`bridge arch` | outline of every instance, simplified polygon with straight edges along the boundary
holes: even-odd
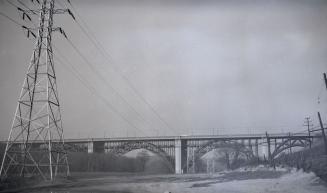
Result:
[[[109,152],[118,155],[123,155],[131,151],[139,149],[144,149],[149,151],[157,155],[162,158],[162,159],[168,163],[168,168],[169,166],[170,171],[174,171],[175,162],[174,158],[165,151],[156,145],[150,142],[142,141],[130,141],[128,142],[124,142],[120,144],[113,147]]]
[[[253,153],[253,150],[245,145],[234,140],[218,140],[220,141],[215,140],[211,140],[203,144],[195,150],[193,156],[194,156],[194,160],[195,164],[191,159],[188,164],[189,168],[197,166],[196,165],[196,164],[200,159],[202,157],[207,153],[213,150],[217,149],[228,148],[232,149],[239,154],[236,156],[243,155],[245,156],[247,160],[249,160],[255,157]]]
[[[309,138],[299,138],[295,139],[291,138],[287,138],[281,143],[276,146],[272,154],[271,153],[271,158],[272,160],[276,158],[284,151],[293,147],[302,147],[304,148],[309,146],[310,140]]]
[[[236,150],[250,158],[254,157],[253,150],[245,146],[244,144],[233,141],[227,140],[229,141],[220,141],[212,140],[202,145],[195,151],[195,155],[199,157],[201,157],[208,152],[209,152],[215,149],[226,148],[230,148]]]

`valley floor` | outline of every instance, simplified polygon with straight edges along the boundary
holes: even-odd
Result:
[[[59,183],[54,185],[45,185],[23,190],[17,191],[23,193],[27,192],[38,193],[162,193],[166,192],[179,193],[214,193],[218,192],[231,193],[323,193],[327,192],[327,188],[326,183],[312,173],[305,173],[301,171],[290,170],[279,168],[277,170],[261,167],[251,169],[242,169],[235,171],[229,171],[212,174],[195,174],[173,175],[154,175],[111,173],[73,173],[71,179]]]

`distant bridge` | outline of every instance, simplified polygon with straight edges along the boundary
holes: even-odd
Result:
[[[265,156],[270,162],[276,158],[287,149],[290,153],[294,147],[311,147],[311,144],[314,138],[319,138],[322,136],[311,136],[304,134],[295,134],[287,133],[269,134],[265,134],[254,134],[232,135],[198,135],[166,136],[142,137],[101,138],[69,139],[65,139],[65,145],[68,151],[78,152],[99,153],[111,153],[119,155],[123,155],[128,152],[138,149],[146,149],[158,155],[168,162],[173,170],[178,174],[194,171],[195,163],[196,159],[200,157],[214,149],[224,148],[228,147],[236,148],[249,159]],[[44,141],[34,141],[30,143],[32,148],[47,148],[47,144],[44,144]],[[23,143],[23,142],[16,142],[15,144],[19,149]],[[260,147],[263,151],[259,152]],[[52,142],[57,143],[54,139]]]

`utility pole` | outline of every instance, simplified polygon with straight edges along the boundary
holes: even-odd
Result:
[[[24,19],[28,18],[32,21],[29,15],[34,14],[39,15],[39,23],[37,27],[33,28],[22,26],[27,32],[28,37],[33,36],[36,42],[29,65],[18,102],[10,133],[7,142],[3,159],[1,164],[0,173],[1,180],[11,176],[21,177],[40,176],[45,180],[54,180],[59,172],[69,176],[69,168],[67,154],[64,144],[64,139],[59,99],[58,95],[52,48],[52,32],[58,31],[67,38],[62,28],[53,26],[54,22],[53,17],[56,14],[60,14],[69,13],[74,19],[74,17],[69,9],[55,9],[55,0],[41,0],[36,2],[39,7],[34,10],[17,9],[22,13]]]
[[[327,142],[324,129],[320,114],[318,111],[318,117],[321,128],[323,140],[324,140],[325,152],[326,156],[327,154]]]
[[[289,134],[289,153],[292,154],[292,144],[291,133],[289,132],[288,136]]]
[[[326,87],[326,91],[327,89],[327,78],[326,73],[323,73],[325,85]]]
[[[323,125],[322,120],[320,114],[320,112],[318,112],[318,117],[321,128],[323,140],[324,140],[325,149],[325,153],[327,156],[327,140],[326,138],[324,129],[325,129]],[[327,78],[326,73],[323,73],[324,80],[326,88],[327,91]]]
[[[306,126],[307,128],[309,139],[309,146],[311,150],[312,142],[311,137],[311,133],[310,129],[313,125],[310,117],[305,117],[305,122],[303,126]]]

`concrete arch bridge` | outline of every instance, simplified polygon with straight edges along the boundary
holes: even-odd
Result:
[[[270,134],[234,135],[211,135],[189,136],[173,136],[151,137],[138,137],[116,138],[102,138],[80,139],[65,139],[65,146],[68,151],[95,153],[93,152],[103,153],[110,152],[114,154],[121,155],[136,149],[145,149],[150,151],[159,156],[170,164],[171,170],[178,174],[192,172],[192,166],[195,165],[195,159],[214,149],[221,148],[233,148],[249,159],[254,158],[265,158],[271,162],[283,152],[290,152],[294,147],[308,148],[314,138],[319,138],[322,136],[310,136],[303,134],[290,134],[281,133],[279,134]],[[34,141],[33,144],[33,148],[45,148],[41,141],[40,142]],[[24,143],[16,142],[17,149]]]

